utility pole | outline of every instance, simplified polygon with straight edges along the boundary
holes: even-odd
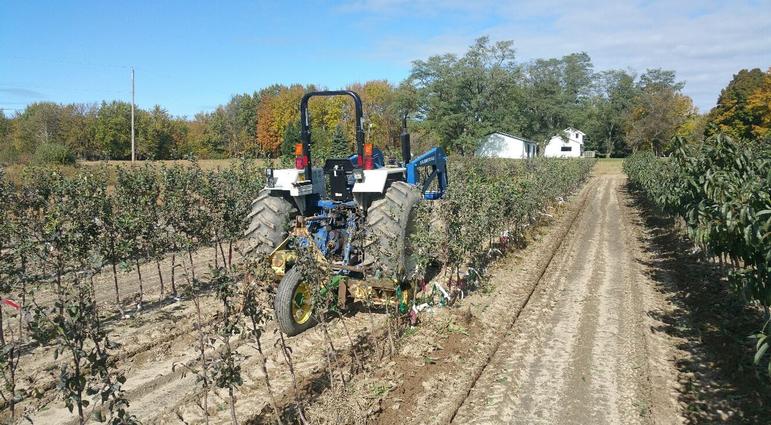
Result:
[[[131,71],[132,99],[131,106],[131,160],[133,163],[136,159],[135,138],[135,96],[134,69],[132,66]]]

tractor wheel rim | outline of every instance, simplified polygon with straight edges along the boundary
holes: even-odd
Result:
[[[298,324],[304,324],[310,319],[312,311],[312,295],[309,287],[306,283],[302,282],[295,288],[292,299],[291,312],[294,321]]]

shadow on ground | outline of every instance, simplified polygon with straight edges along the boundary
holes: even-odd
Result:
[[[761,309],[746,304],[731,289],[720,266],[704,260],[700,254],[692,254],[692,245],[675,228],[675,220],[662,215],[633,188],[626,186],[631,206],[639,209],[646,233],[641,242],[651,255],[649,261],[643,262],[657,287],[675,306],[672,312],[653,311],[648,313],[664,324],[654,331],[667,333],[683,342],[677,347],[689,354],[677,360],[678,378],[682,386],[679,400],[687,423],[697,424],[718,423],[747,424],[771,424],[771,382],[765,368],[753,365],[754,341],[747,337],[758,331],[764,322],[764,315]]]

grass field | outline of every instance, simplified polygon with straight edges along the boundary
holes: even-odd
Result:
[[[593,170],[593,174],[595,175],[616,174],[620,174],[622,170],[623,158],[599,158]]]

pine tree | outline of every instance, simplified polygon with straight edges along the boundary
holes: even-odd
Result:
[[[300,143],[300,132],[298,124],[295,122],[290,122],[287,126],[284,132],[283,139],[280,151],[281,156],[290,158],[294,156],[294,148],[296,143]]]
[[[330,157],[333,158],[345,158],[351,155],[350,145],[347,136],[346,138],[345,130],[342,125],[337,125],[332,139]]]

